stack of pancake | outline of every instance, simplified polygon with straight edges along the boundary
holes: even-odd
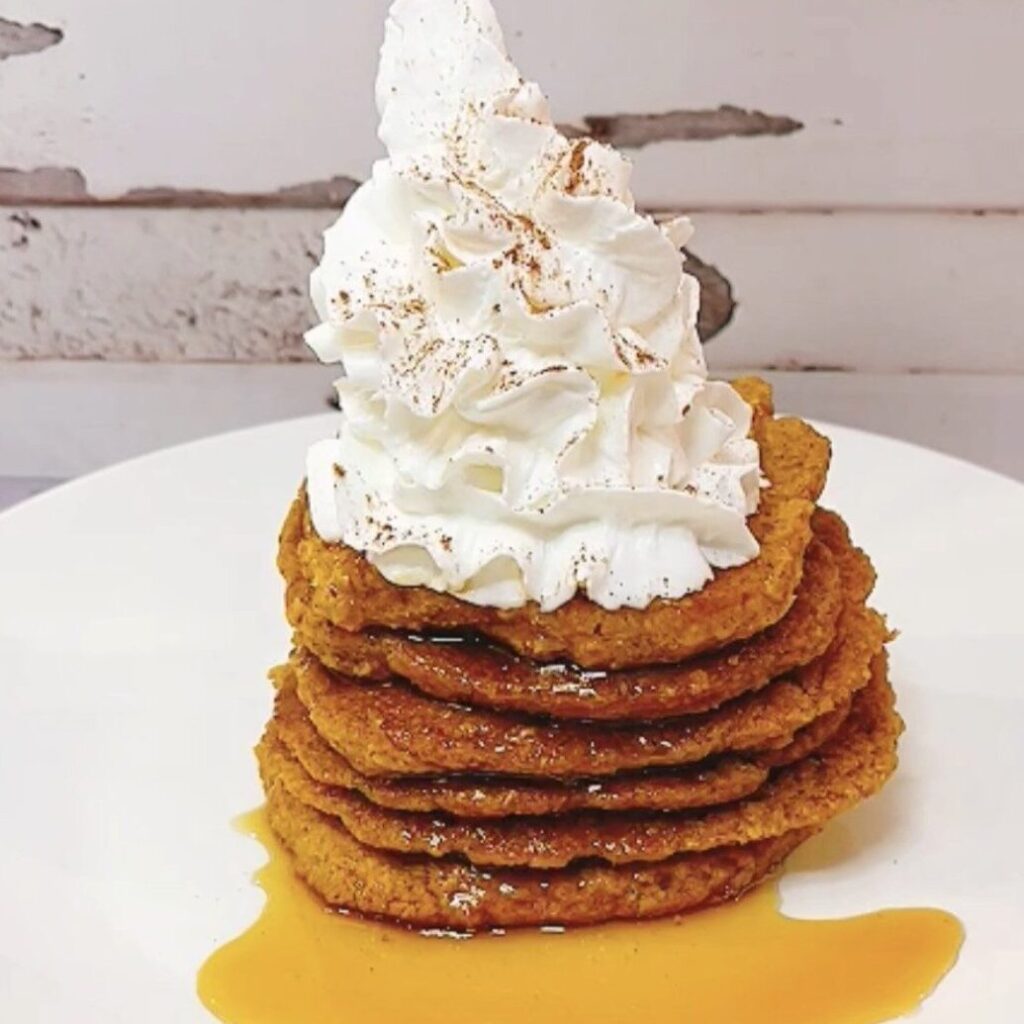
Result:
[[[885,621],[866,605],[875,575],[838,516],[817,506],[829,463],[829,443],[801,420],[774,418],[768,385],[747,378],[734,385],[755,410],[754,427],[768,484],[750,525],[762,548],[754,562],[717,573],[704,589],[677,600],[657,600],[645,609],[606,610],[579,596],[551,613],[531,606],[508,610],[479,607],[427,589],[392,586],[357,551],[318,538],[300,493],[283,528],[279,558],[295,645],[289,661],[271,674],[278,689],[273,717],[257,750],[272,826],[290,851],[299,874],[329,903],[422,926],[468,929],[533,924],[570,924],[671,914],[731,898],[755,884],[833,816],[877,791],[894,769],[901,725],[887,676]]]

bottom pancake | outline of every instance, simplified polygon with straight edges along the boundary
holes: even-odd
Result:
[[[557,871],[481,870],[458,858],[434,859],[391,854],[360,845],[338,820],[297,801],[281,783],[267,780],[267,812],[271,827],[290,851],[296,871],[327,904],[420,927],[439,927],[463,930],[551,924],[582,925],[621,919],[645,919],[697,909],[734,898],[766,878],[813,830],[802,830],[761,842],[696,854],[686,854],[655,864],[615,866],[595,862]]]

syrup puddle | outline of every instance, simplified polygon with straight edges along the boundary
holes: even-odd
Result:
[[[270,859],[255,877],[268,898],[259,919],[247,931],[216,951],[199,970],[198,993],[205,1007],[226,1024],[458,1024],[572,1024],[644,1020],[657,1024],[879,1024],[914,1010],[954,964],[964,936],[958,919],[942,911],[926,909],[888,910],[843,920],[801,921],[780,914],[777,882],[766,884],[738,902],[677,919],[597,926],[553,934],[530,929],[463,940],[433,937],[330,912],[293,875],[287,858],[260,810],[245,816],[239,827],[265,845]]]

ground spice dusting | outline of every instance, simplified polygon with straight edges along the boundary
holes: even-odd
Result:
[[[585,152],[591,141],[587,138],[581,138],[574,143],[570,154],[566,191],[570,194],[574,194],[579,191],[583,183],[583,171],[585,156]]]
[[[448,428],[469,431],[474,402],[498,394],[515,395],[543,375],[566,374],[566,386],[582,392],[591,420],[543,458],[553,460],[559,479],[531,502],[530,513],[544,514],[582,484],[623,489],[624,482],[602,465],[586,473],[574,465],[571,482],[562,482],[560,465],[574,447],[590,460],[582,445],[604,413],[604,399],[619,403],[630,389],[629,375],[670,369],[668,360],[647,347],[647,321],[633,325],[621,312],[631,289],[628,260],[607,259],[621,275],[605,271],[600,259],[577,258],[579,224],[563,239],[563,220],[550,213],[580,205],[583,197],[606,195],[638,221],[627,187],[628,168],[617,163],[613,152],[589,137],[565,139],[545,117],[533,118],[533,92],[521,96],[503,90],[500,97],[485,99],[461,92],[445,112],[430,111],[432,148],[403,154],[392,170],[424,201],[422,229],[400,243],[408,252],[357,241],[346,255],[345,275],[334,280],[334,322],[369,313],[374,321],[364,333],[376,333],[378,362],[365,377],[375,394],[367,396],[368,414],[388,416],[392,398],[416,418],[403,421],[408,448],[428,451]],[[589,354],[554,363],[549,319],[579,306],[602,327],[603,353],[598,371],[588,364]],[[549,134],[523,132],[523,160],[507,165],[494,159],[503,137],[485,130],[493,117],[545,125]],[[401,514],[386,510],[410,544],[455,555],[454,539],[435,528],[409,530]],[[515,335],[525,318],[539,318],[521,329],[537,343],[529,357],[502,360],[509,334]],[[465,300],[462,276],[491,278],[478,307]],[[582,550],[571,567],[577,575],[597,578],[601,558]],[[380,549],[396,529],[376,523],[367,532],[367,545]],[[460,298],[434,311],[437,293]],[[424,88],[444,95],[446,86],[436,80]],[[519,553],[514,558],[523,570],[533,554]],[[402,468],[416,477],[411,458]],[[548,377],[547,388],[556,388],[560,379]],[[374,510],[384,516],[387,502]],[[411,275],[405,259],[418,269]]]

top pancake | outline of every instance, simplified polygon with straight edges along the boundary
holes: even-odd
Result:
[[[566,718],[607,719],[652,719],[704,712],[808,663],[824,653],[835,635],[844,590],[841,575],[851,593],[856,578],[864,589],[874,581],[867,557],[852,546],[843,523],[833,514],[819,509],[812,520],[816,538],[808,548],[801,583],[791,610],[778,623],[752,638],[678,665],[614,671],[589,671],[570,664],[539,664],[491,644],[468,641],[442,641],[392,632],[348,633],[313,615],[300,597],[290,605],[301,610],[294,637],[295,646],[310,650],[325,666],[351,676],[381,680],[399,676],[430,696],[496,709]]]
[[[304,494],[295,500],[281,532],[278,565],[288,585],[288,620],[301,624],[307,607],[318,618],[350,633],[374,627],[419,631],[471,630],[504,644],[517,653],[540,661],[568,660],[581,667],[611,669],[676,662],[754,635],[778,622],[793,604],[811,534],[811,516],[825,481],[829,459],[829,442],[801,420],[771,418],[771,393],[763,382],[747,379],[734,385],[755,408],[753,433],[761,448],[762,470],[772,485],[761,493],[761,505],[749,526],[762,547],[757,558],[744,565],[719,572],[703,589],[675,600],[656,600],[644,609],[607,610],[579,595],[552,612],[542,612],[535,603],[512,609],[483,608],[423,587],[401,587],[388,583],[362,554],[343,545],[324,542],[312,527]]]

